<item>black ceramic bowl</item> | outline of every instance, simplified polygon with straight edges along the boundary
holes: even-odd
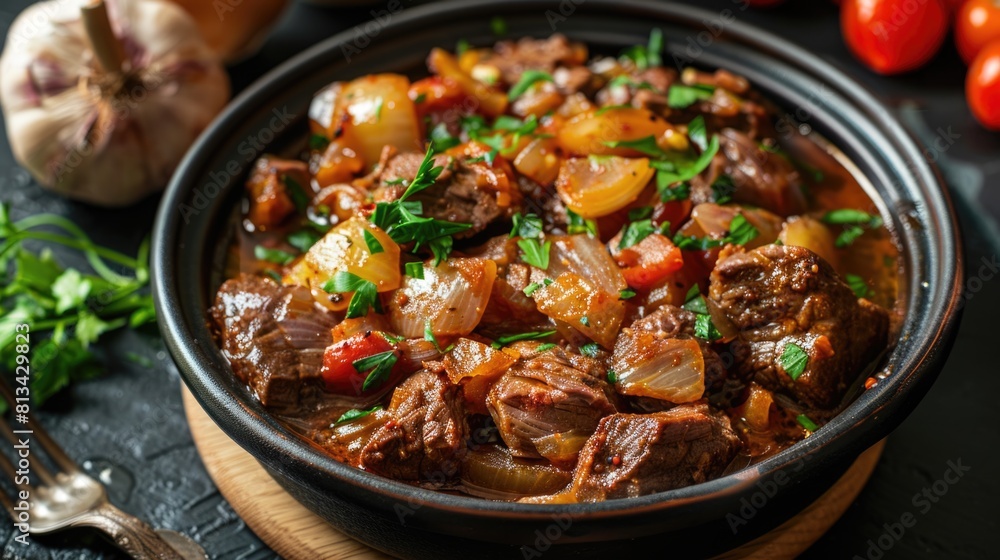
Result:
[[[298,500],[349,535],[397,556],[420,558],[465,557],[479,558],[617,554],[653,546],[677,556],[709,556],[750,540],[794,515],[831,485],[861,452],[890,433],[908,414],[932,384],[948,352],[958,322],[962,261],[957,224],[947,195],[920,150],[885,107],[853,81],[818,58],[774,36],[736,21],[741,3],[734,1],[732,10],[716,14],[671,4],[625,0],[566,0],[550,2],[472,0],[403,9],[377,23],[339,34],[278,67],[238,97],[191,149],[173,179],[158,214],[154,242],[154,289],[162,332],[188,386],[218,425],[261,463]],[[305,138],[307,107],[312,94],[331,81],[377,72],[424,73],[424,59],[432,46],[453,47],[460,37],[479,45],[493,42],[488,23],[494,15],[506,19],[509,36],[547,36],[556,30],[588,45],[593,52],[617,53],[626,46],[645,42],[652,27],[663,28],[673,60],[708,68],[723,67],[742,75],[797,120],[806,123],[841,149],[871,185],[870,192],[897,238],[903,257],[902,296],[906,311],[898,343],[885,362],[886,379],[864,393],[838,417],[803,442],[752,467],[707,483],[644,497],[587,504],[541,506],[495,502],[428,491],[366,473],[334,461],[275,422],[231,372],[206,328],[206,310],[219,283],[222,258],[247,169],[261,148],[276,152]]]

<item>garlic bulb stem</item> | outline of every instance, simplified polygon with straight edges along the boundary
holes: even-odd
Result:
[[[113,31],[104,0],[97,0],[88,5],[81,7],[81,16],[84,27],[98,61],[105,72],[110,73],[120,73],[126,59],[123,47]]]

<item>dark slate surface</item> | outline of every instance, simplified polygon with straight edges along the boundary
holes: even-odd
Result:
[[[927,153],[939,163],[958,204],[966,237],[969,301],[960,335],[948,365],[929,395],[892,437],[870,483],[841,520],[805,556],[809,558],[879,558],[871,543],[880,541],[886,558],[989,558],[1000,548],[1000,529],[994,503],[1000,496],[1000,461],[994,404],[1000,391],[995,352],[996,315],[1000,307],[1000,274],[995,271],[1000,240],[996,219],[1000,214],[1000,135],[978,128],[965,107],[963,92],[964,67],[950,43],[928,67],[905,77],[886,79],[870,73],[851,58],[840,37],[835,8],[827,2],[798,0],[772,11],[739,10],[742,0],[714,0],[697,3],[718,13],[731,8],[739,20],[760,25],[809,48],[844,69],[889,102],[925,145],[938,145]],[[155,332],[112,335],[100,349],[107,357],[107,375],[75,386],[46,405],[41,418],[72,456],[109,482],[114,503],[158,526],[182,531],[199,541],[214,558],[253,559],[275,557],[247,528],[213,486],[196,453],[182,413],[178,375]],[[5,135],[0,135],[0,196],[13,204],[15,218],[41,211],[61,213],[80,223],[98,242],[125,251],[134,251],[149,228],[157,200],[147,201],[127,211],[100,210],[60,199],[41,191],[13,161]],[[367,9],[333,10],[299,3],[281,20],[260,54],[231,68],[235,89],[242,88],[268,69],[316,41],[367,18]],[[27,549],[13,542],[11,526],[0,522],[0,548],[4,559],[118,558],[119,554],[86,531],[36,539]],[[4,35],[11,20],[29,1],[5,0],[0,8],[0,22]],[[129,350],[150,358],[156,366],[149,369],[119,357]],[[954,462],[968,468],[962,477],[945,483],[945,473]],[[76,255],[60,252],[56,255],[66,264],[84,266]],[[916,523],[909,528],[893,527],[908,513]]]

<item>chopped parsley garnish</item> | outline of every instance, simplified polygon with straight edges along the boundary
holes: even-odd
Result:
[[[443,352],[433,332],[432,327],[431,320],[427,319],[425,322],[424,335],[424,340],[431,342],[434,347],[438,352]]]
[[[499,152],[499,149],[492,149],[485,154],[472,158],[466,160],[467,163],[481,163],[485,162],[488,166],[492,167]]]
[[[686,295],[685,302],[682,307],[687,310],[697,314],[708,315],[708,311],[706,302],[700,291],[699,287],[696,283],[689,290]]]
[[[533,69],[529,69],[524,71],[516,84],[511,87],[508,93],[508,99],[512,101],[524,94],[527,90],[537,83],[546,82],[553,82],[552,75],[544,71]]]
[[[520,341],[544,339],[556,333],[556,330],[550,330],[546,331],[540,331],[528,332],[498,337],[491,345],[492,348],[499,349],[514,342]]]
[[[517,243],[518,247],[522,250],[521,258],[526,263],[546,271],[549,265],[549,259],[552,242],[548,241],[543,242],[537,239],[520,239]]]
[[[814,432],[818,430],[818,425],[813,422],[809,417],[804,414],[799,414],[796,418],[797,421],[802,427],[811,432]]]
[[[353,366],[358,373],[367,374],[362,386],[362,390],[366,391],[384,384],[389,378],[392,369],[398,360],[398,356],[395,350],[390,350],[354,361]]]
[[[413,251],[417,251],[425,245],[435,257],[434,266],[445,260],[451,251],[453,243],[453,235],[468,230],[472,225],[420,216],[422,208],[419,202],[407,200],[412,196],[434,185],[443,168],[439,166],[434,166],[434,151],[432,145],[428,150],[415,175],[400,198],[392,202],[378,202],[370,218],[371,222],[384,231],[398,244],[414,243]]]
[[[684,236],[678,232],[673,239],[673,243],[683,250],[705,250],[722,246],[728,244],[744,245],[758,236],[760,232],[741,214],[736,214],[729,225],[729,231],[722,239],[702,238],[691,236]]]
[[[369,230],[365,229],[363,234],[365,241],[371,255],[373,255],[384,252],[384,248],[376,237]]]
[[[835,242],[836,247],[841,248],[849,246],[865,233],[865,229],[875,229],[883,225],[883,221],[880,215],[873,215],[860,210],[845,208],[828,212],[823,216],[822,221],[828,224],[846,226],[838,236]]]
[[[544,343],[540,345],[536,348],[537,353],[538,352],[544,352],[552,349],[558,346],[554,343]]]
[[[710,316],[706,314],[696,314],[695,329],[695,336],[711,342],[720,339],[722,336],[713,323]]]
[[[287,265],[295,259],[295,255],[281,249],[267,248],[257,244],[254,249],[254,255],[256,259],[281,265]]]
[[[530,297],[535,292],[543,286],[541,283],[531,283],[523,289],[524,295]]]
[[[713,201],[718,204],[725,204],[732,201],[732,195],[736,192],[736,187],[730,175],[722,174],[712,183],[711,188],[713,192]]]
[[[838,236],[835,241],[835,246],[838,248],[844,248],[851,245],[860,237],[864,234],[865,230],[861,226],[853,225],[845,228]]]
[[[567,209],[568,224],[567,233],[571,235],[578,234],[587,234],[592,237],[596,237],[598,233],[596,220],[586,219],[571,210]]]
[[[653,134],[642,138],[630,140],[621,140],[603,141],[604,145],[611,148],[627,148],[635,150],[652,157],[666,157],[667,153],[658,146]]]
[[[317,151],[322,151],[326,149],[330,142],[328,138],[321,134],[311,134],[309,138],[308,143],[310,149]]]
[[[871,294],[871,290],[866,281],[860,276],[853,274],[846,274],[844,278],[847,284],[858,298],[868,298]]]
[[[672,84],[668,91],[668,107],[676,109],[681,109],[686,108],[699,101],[710,99],[715,91],[715,87],[707,85],[698,84],[690,86],[679,84]]]
[[[288,195],[299,212],[304,212],[312,199],[306,192],[302,185],[289,175],[284,174],[280,176],[281,182],[286,186]]]
[[[334,425],[337,425],[355,420],[366,416],[372,413],[382,409],[382,405],[376,405],[371,408],[366,410],[352,409],[347,411],[343,414],[335,421]]]
[[[588,357],[595,358],[599,355],[600,347],[595,343],[591,342],[583,345],[579,348],[581,354]]]
[[[329,280],[323,286],[324,291],[331,293],[354,293],[349,303],[346,318],[353,318],[366,316],[370,308],[374,308],[377,312],[381,312],[381,306],[378,296],[376,284],[347,271],[339,271]]]
[[[694,160],[688,158],[658,161],[651,162],[649,166],[657,170],[656,180],[658,190],[662,192],[665,188],[676,183],[688,181],[699,174],[707,168],[719,149],[718,135],[713,135],[709,141],[706,149]]]
[[[607,373],[607,379],[608,383],[613,384],[615,384],[618,380],[618,376],[614,369],[609,369]]]
[[[797,380],[805,370],[807,366],[809,357],[806,351],[800,346],[794,343],[787,343],[779,359],[782,368],[793,380]]]
[[[680,182],[673,186],[665,186],[662,188],[658,188],[660,199],[663,203],[683,200],[690,198],[690,187],[688,183],[684,182]]]
[[[630,289],[624,289],[619,291],[619,298],[622,300],[626,300],[636,296],[636,292]]]
[[[421,104],[425,102],[427,97],[426,93],[422,92],[421,92],[413,100],[414,104]]]
[[[607,105],[603,106],[596,111],[594,115],[602,115],[610,111],[616,110],[629,109],[634,108],[630,105],[626,104],[621,104],[617,105]]]
[[[663,37],[662,30],[657,27],[651,30],[647,45],[635,45],[622,52],[621,57],[623,59],[630,60],[638,69],[643,70],[653,67],[662,65]]]
[[[626,227],[618,245],[618,249],[625,249],[639,243],[651,234],[655,233],[657,230],[652,224],[650,218],[629,223]]]
[[[502,36],[506,35],[507,31],[507,23],[503,18],[499,17],[493,17],[490,22],[490,28],[492,32],[496,36]]]
[[[287,238],[287,242],[298,250],[303,253],[307,252],[320,238],[319,234],[312,230],[308,229],[304,229],[292,233]]]
[[[375,115],[375,121],[380,123],[383,108],[384,106],[384,100],[381,96],[377,98],[375,109],[374,111]]]
[[[490,130],[483,116],[475,114],[475,115],[464,116],[460,118],[460,125],[463,131],[472,138],[479,137],[480,133]]]
[[[442,122],[433,127],[429,134],[429,138],[432,148],[435,153],[444,151],[460,144],[462,142],[459,138],[452,136],[449,132],[446,124]]]
[[[457,55],[460,56],[462,55],[470,49],[470,43],[464,39],[460,39],[456,42],[456,46],[455,50]]]
[[[512,238],[518,236],[526,238],[537,238],[541,236],[543,232],[543,221],[539,216],[532,214],[523,215],[518,213],[513,216],[513,226],[509,236]]]
[[[591,326],[591,322],[589,318],[590,317],[584,316],[580,318],[580,323],[583,325],[588,327]]]
[[[408,262],[405,266],[405,271],[407,276],[417,279],[424,279],[424,267],[422,262]]]
[[[688,136],[693,143],[694,143],[703,151],[707,149],[707,131],[703,116],[698,114],[688,125]]]
[[[615,77],[608,82],[608,87],[632,87],[638,90],[644,89],[656,91],[656,88],[646,81],[638,82],[634,81],[629,75],[620,75]],[[624,107],[632,107],[628,105],[623,106]]]

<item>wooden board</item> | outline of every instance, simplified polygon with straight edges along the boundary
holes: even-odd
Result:
[[[384,559],[389,557],[340,532],[296,501],[282,489],[252,457],[218,428],[185,387],[183,391],[184,406],[194,440],[209,473],[221,492],[244,521],[268,545],[287,560],[314,560],[318,558]],[[739,558],[764,559],[793,558],[810,546],[844,513],[868,480],[882,452],[884,440],[866,451],[832,488],[800,514],[769,533],[718,558],[727,560]]]

